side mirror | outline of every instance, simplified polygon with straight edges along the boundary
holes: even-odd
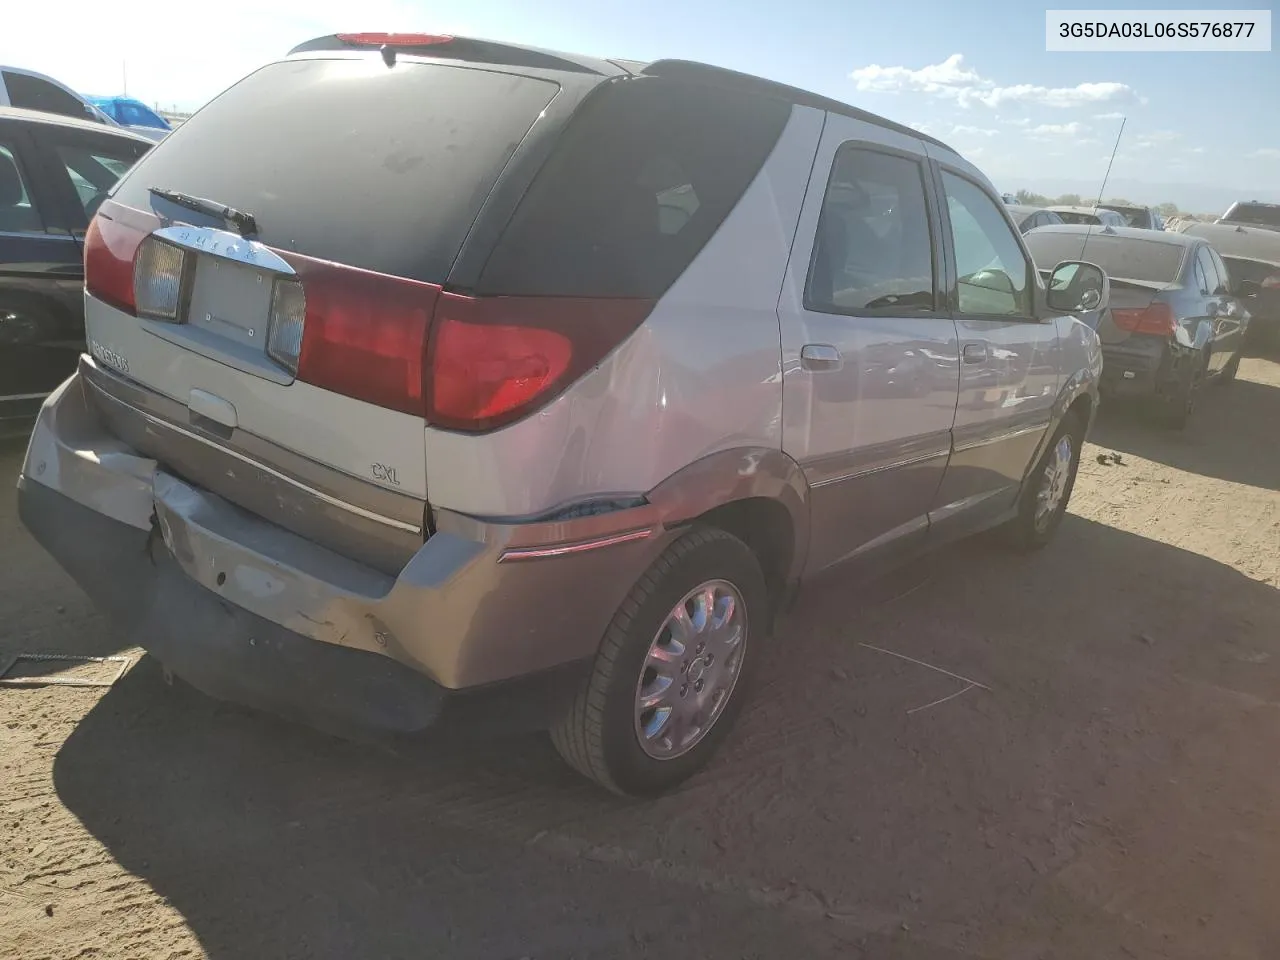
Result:
[[[1049,276],[1046,300],[1050,309],[1064,313],[1086,312],[1105,309],[1109,305],[1110,283],[1107,274],[1097,265],[1081,261],[1065,261],[1059,263]]]
[[[1254,297],[1260,294],[1262,288],[1260,283],[1252,280],[1242,279],[1235,284],[1234,296],[1241,299],[1246,299]]]

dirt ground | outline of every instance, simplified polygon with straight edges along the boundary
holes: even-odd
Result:
[[[433,746],[399,757],[344,744],[166,686],[155,663],[143,657],[110,689],[0,687],[0,956],[8,958],[496,958],[634,957],[1061,958],[1275,958],[1280,952],[1280,362],[1248,359],[1237,384],[1211,392],[1198,422],[1182,437],[1114,412],[1100,418],[1058,541],[1030,560],[971,542],[856,593],[835,579],[812,589],[780,628],[744,717],[712,769],[672,796],[643,805],[609,798],[565,771],[540,736],[471,747]],[[109,655],[120,648],[84,598],[19,528],[10,491],[22,450],[0,451],[0,660],[20,651]],[[980,682],[956,698],[963,682],[871,647],[902,654]]]

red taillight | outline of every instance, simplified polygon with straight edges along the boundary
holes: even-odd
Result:
[[[423,46],[443,44],[452,42],[454,38],[448,35],[438,35],[414,33],[360,32],[337,34],[337,39],[345,43],[355,45],[386,46]]]
[[[1271,290],[1280,290],[1280,273],[1270,275],[1263,280],[1260,285],[1262,289]]]
[[[133,314],[136,307],[134,288],[134,260],[139,246],[150,232],[117,219],[110,219],[98,213],[91,222],[84,241],[84,266],[86,290],[94,297]]]
[[[525,406],[563,376],[572,359],[574,347],[568,337],[553,331],[501,324],[475,325],[443,316],[435,332],[432,372],[432,421],[450,425],[466,425],[494,420]]]
[[[1174,332],[1176,324],[1172,308],[1165,303],[1152,303],[1147,308],[1129,309],[1113,309],[1112,314],[1115,325],[1121,329],[1131,332],[1167,336]]]
[[[378,406],[422,416],[425,412],[424,363],[427,333],[440,288],[431,284],[385,275],[280,251],[295,270],[305,292],[305,322],[298,362],[297,379]]]
[[[439,299],[430,345],[431,388],[428,394],[427,420],[435,426],[479,432],[509,423],[547,401],[596,364],[634,330],[652,310],[653,301],[526,297],[467,297],[444,292]]]

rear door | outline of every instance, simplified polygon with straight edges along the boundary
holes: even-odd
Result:
[[[1219,317],[1218,336],[1214,351],[1221,354],[1214,368],[1219,370],[1242,348],[1245,328],[1246,305],[1233,294],[1233,279],[1226,265],[1215,249],[1210,246],[1205,248],[1218,279],[1216,290],[1221,302]]]
[[[511,156],[535,124],[545,123],[562,85],[552,76],[531,76],[503,69],[401,59],[389,70],[377,57],[302,57],[265,66],[222,94],[148,153],[100,211],[98,221],[107,243],[133,242],[165,225],[165,241],[181,249],[180,301],[170,317],[142,316],[95,282],[91,256],[86,326],[94,357],[180,406],[183,417],[239,438],[254,460],[304,469],[308,461],[398,495],[417,498],[419,523],[425,490],[423,395],[424,338],[436,297],[479,211]],[[257,233],[243,238],[231,220],[185,207],[178,193],[252,217]],[[315,375],[306,382],[295,374],[303,350],[313,351]]]
[[[941,238],[926,156],[920,141],[846,116],[828,115],[779,306],[784,377],[783,449],[800,463],[813,492],[809,572],[880,547],[909,548],[926,534],[928,509],[948,460],[955,407],[958,357],[955,328],[941,299]]]
[[[1060,381],[1058,339],[1054,320],[1035,317],[1035,289],[1040,282],[1033,263],[990,188],[956,167],[938,166],[939,184],[944,198],[948,262],[955,280],[949,295],[960,342],[959,395],[954,424],[954,450],[930,519],[953,528],[980,523],[1012,506],[1024,476],[1050,421]]]
[[[29,124],[0,121],[0,408],[0,417],[25,417],[34,412],[43,397],[73,372],[79,350],[82,270],[80,250],[72,236],[40,155],[35,151]]]
[[[1229,316],[1229,311],[1232,307],[1231,298],[1226,294],[1225,277],[1220,277],[1210,254],[1210,248],[1206,245],[1199,245],[1195,253],[1195,277],[1200,297],[1196,318],[1206,331],[1204,345],[1208,353],[1207,370],[1212,373],[1220,369],[1226,362],[1229,344],[1235,341],[1232,331],[1239,323],[1239,319]]]

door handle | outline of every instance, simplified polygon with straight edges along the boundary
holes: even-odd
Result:
[[[801,365],[803,369],[814,371],[839,369],[841,362],[841,355],[836,347],[826,344],[806,344],[801,351]]]
[[[983,362],[988,358],[986,343],[977,342],[964,344],[962,350],[962,355],[964,363],[979,363]]]

